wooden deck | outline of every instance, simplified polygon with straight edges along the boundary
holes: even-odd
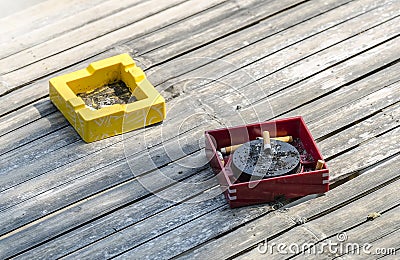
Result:
[[[398,259],[400,252],[400,198],[400,102],[400,0],[326,0],[322,1],[284,0],[203,1],[197,0],[123,0],[49,0],[0,21],[0,259],[14,257],[18,259],[100,259],[116,257],[122,259],[161,259],[177,257],[187,259],[226,259],[291,258],[330,259],[336,257],[344,259]],[[331,191],[321,196],[311,196],[290,203],[278,210],[267,204],[231,209],[227,205],[210,168],[205,162],[203,141],[205,130],[291,116],[303,115],[331,171]],[[146,71],[149,79],[167,100],[168,116],[161,124],[89,144],[84,143],[58,110],[50,102],[48,94],[48,78],[86,67],[90,62],[126,52]],[[371,244],[370,252],[332,252],[321,244],[338,241],[341,231],[347,234],[346,243]],[[278,251],[259,253],[266,240],[268,245],[297,243],[300,247],[310,242],[322,251],[316,254],[299,251],[283,254]],[[388,255],[373,253],[382,248],[397,250]],[[373,220],[367,220],[368,213],[379,212],[381,216]]]

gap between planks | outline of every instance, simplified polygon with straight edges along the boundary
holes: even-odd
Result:
[[[132,40],[126,37],[134,38],[131,32],[133,28],[131,28],[129,26],[100,37],[92,41],[88,41],[71,49],[66,50],[65,52],[61,52],[54,56],[51,56],[39,62],[40,64],[36,63],[23,68],[17,72],[3,75],[3,80],[4,80],[14,87],[10,88],[9,92],[16,87],[21,86],[34,78],[38,79],[49,74],[48,72],[43,74],[42,70],[34,70],[33,68],[38,66],[51,68],[53,70],[58,70],[62,69],[62,66],[69,66],[71,62],[71,58],[74,57],[78,58],[79,53],[79,58],[93,56],[97,54],[99,49],[103,50],[106,49],[108,50],[118,43],[115,39],[120,39],[119,44],[125,37],[125,41]],[[186,10],[186,14],[190,10],[201,7],[200,3],[205,5],[209,8],[215,4],[206,2],[198,2],[195,6],[188,2],[181,4],[176,11],[173,7],[162,13],[163,17],[173,23],[181,19],[177,19],[173,20],[174,14],[179,13],[179,9]],[[150,21],[146,21],[149,19],[144,19],[132,25],[133,27],[141,26],[145,28]],[[287,0],[284,2],[274,2],[277,7],[286,5],[286,2],[297,2],[301,0]],[[263,8],[258,8],[258,12],[262,12]],[[62,57],[68,55],[68,60]],[[17,81],[12,81],[17,79],[15,75],[19,75]],[[143,35],[138,33],[135,37]],[[58,61],[63,60],[63,65]],[[21,78],[23,74],[25,79]],[[191,9],[187,9],[190,5]],[[235,23],[235,19],[231,22]],[[153,26],[154,22],[149,26]],[[140,24],[144,22],[144,26]],[[53,62],[57,59],[57,63]],[[202,10],[206,9],[204,6]]]
[[[39,126],[39,128],[40,128],[40,127]]]
[[[287,211],[278,212],[276,215],[268,215],[252,221],[244,226],[226,232],[215,240],[209,240],[195,248],[184,253],[185,258],[201,257],[206,254],[212,255],[214,259],[230,258],[239,255],[243,254],[255,248],[258,244],[266,239],[271,240],[278,237],[292,229],[298,226],[295,220],[300,218],[315,219],[325,216],[330,213],[341,209],[345,206],[350,205],[354,202],[367,195],[373,193],[376,189],[371,187],[383,188],[395,181],[400,181],[395,168],[399,166],[399,155],[390,160],[378,165],[359,176],[356,181],[350,181],[330,191],[323,196],[292,207]],[[232,243],[221,243],[221,241],[229,241]],[[236,247],[230,247],[233,243]],[[225,248],[221,251],[221,245]],[[271,226],[270,223],[276,223]]]

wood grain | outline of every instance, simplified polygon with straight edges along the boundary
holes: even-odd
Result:
[[[374,259],[386,254],[380,254],[376,250],[381,249],[379,248],[387,249],[391,248],[398,249],[398,243],[396,244],[395,234],[398,236],[400,229],[399,221],[396,221],[400,212],[400,207],[398,206],[392,209],[379,212],[382,212],[380,217],[372,221],[362,221],[362,223],[351,229],[346,231],[347,239],[344,244],[356,243],[361,246],[359,252],[350,250],[345,255],[346,251],[342,253],[338,250],[338,254],[332,254],[326,250],[321,253],[319,257],[322,255],[325,257],[339,256],[344,259]],[[361,247],[367,243],[372,245],[368,250],[370,253],[363,251]],[[305,254],[308,259],[317,259],[317,256],[313,255]],[[334,235],[330,240],[334,243],[340,243]],[[293,259],[302,259],[298,256]],[[322,240],[321,242],[326,242],[326,240]]]
[[[349,168],[349,170],[350,170],[350,169]]]
[[[213,175],[209,169],[198,172],[187,170],[175,163],[164,173],[169,173],[174,180],[163,178],[156,183],[157,189],[157,194],[149,194],[136,179],[106,192],[97,194],[89,198],[83,203],[79,203],[73,206],[65,208],[31,224],[28,228],[22,228],[10,236],[5,236],[0,238],[3,242],[0,248],[4,249],[2,256],[10,256],[31,247],[59,234],[65,234],[55,240],[21,256],[24,258],[28,258],[39,253],[51,258],[58,257],[78,249],[83,246],[94,242],[107,235],[124,230],[127,226],[135,224],[151,216],[164,211],[175,205],[185,204],[179,207],[191,207],[195,205],[187,202],[192,196],[197,195],[217,184],[215,180],[207,181]],[[220,196],[210,201],[202,203],[204,210],[226,204]],[[89,226],[80,227],[80,222],[76,219],[85,219]],[[210,192],[218,192],[214,190],[201,195],[205,198],[210,198]],[[4,250],[15,244],[14,250]],[[60,246],[64,247],[65,251],[59,251]],[[185,187],[193,183],[190,190]],[[177,194],[176,189],[183,189]],[[98,218],[98,214],[103,215],[103,218]],[[164,198],[172,198],[175,200],[168,200]],[[155,178],[154,174],[149,178]],[[68,229],[71,233],[65,233]],[[126,193],[127,189],[132,192]],[[104,203],[105,198],[108,202]]]
[[[398,238],[400,235],[400,230],[398,229],[386,235],[382,235],[382,229],[387,231],[389,224],[391,228],[396,225],[392,220],[396,218],[400,213],[397,207],[396,209],[392,211],[387,213],[383,218],[375,222],[375,229],[367,227],[366,229],[369,233],[363,232],[364,230],[356,229],[361,234],[366,235],[371,242],[372,248],[367,252],[362,251],[358,254],[349,253],[340,257],[343,259],[375,259],[379,256],[379,259],[396,259],[399,252]],[[351,238],[351,242],[362,240],[358,236],[358,234],[354,234]],[[381,229],[376,228],[378,225]],[[381,236],[384,236],[379,238],[378,234]],[[392,251],[394,248],[395,252]]]
[[[270,243],[283,244],[289,245],[293,243],[299,245],[301,249],[305,243],[309,243],[316,244],[317,251],[322,251],[318,243],[328,239],[339,244],[338,240],[335,236],[344,230],[361,225],[368,225],[366,218],[369,213],[374,212],[381,212],[391,208],[399,204],[399,199],[394,195],[399,192],[399,187],[400,181],[396,181],[376,191],[365,196],[354,202],[328,214],[294,228],[289,231],[284,233],[284,236],[280,236],[269,241]],[[262,256],[258,249],[254,249],[249,252],[237,258],[239,259],[254,259]],[[300,251],[297,259],[312,258],[316,259],[319,255],[314,254]],[[276,251],[271,254],[267,254],[269,259],[281,259],[282,255]],[[322,254],[332,258],[339,255],[328,251],[325,247]],[[285,248],[286,254],[284,256],[291,257],[296,255]],[[392,230],[396,230],[396,226],[386,225],[387,231]],[[369,240],[364,238],[364,244]],[[389,219],[392,223],[394,219]],[[350,242],[346,240],[344,243]]]
[[[7,42],[13,40],[13,38],[18,36],[38,29],[44,25],[53,23],[72,15],[82,10],[84,10],[103,2],[99,0],[81,2],[80,0],[47,0],[10,15],[1,19],[0,18],[1,29],[0,27],[1,42]]]
[[[89,14],[85,19],[74,21],[58,32],[55,28],[72,20],[73,16],[50,17],[48,25],[37,26],[50,12],[24,19],[32,22],[27,31],[15,39],[23,46],[6,44],[10,57],[0,62],[2,68],[0,107],[0,161],[0,255],[4,258],[18,256],[25,259],[40,255],[46,258],[106,258],[114,256],[121,258],[164,258],[168,257],[201,258],[258,257],[253,249],[264,239],[273,241],[320,242],[332,238],[341,230],[346,229],[356,241],[363,241],[362,237],[372,234],[369,241],[379,241],[383,245],[390,245],[388,238],[399,229],[393,224],[398,208],[398,174],[400,150],[396,141],[399,137],[399,62],[399,1],[350,0],[304,1],[295,0],[234,2],[219,0],[204,2],[178,0],[164,5],[149,1],[142,3],[150,9],[138,16],[124,17],[123,13],[134,10],[131,0],[114,6],[111,1],[87,3],[73,9],[77,14]],[[288,205],[288,211],[272,211],[267,204],[235,209],[229,209],[205,160],[203,144],[204,130],[294,115],[302,114],[328,162],[335,188],[322,196],[309,196]],[[91,62],[121,52],[129,52],[168,101],[168,116],[164,123],[91,144],[84,144],[47,98],[47,81],[51,77],[84,67]],[[371,222],[363,218],[370,210],[379,211],[383,215]],[[80,33],[84,28],[94,28],[87,35]],[[14,31],[24,30],[21,21]],[[341,220],[329,225],[332,219]],[[302,218],[309,221],[301,225]]]
[[[59,159],[55,160],[54,157],[49,160],[47,160],[43,161],[43,164],[39,164],[35,166],[37,168],[32,168],[32,165],[29,165],[25,166],[26,169],[32,173],[28,175],[31,179],[32,174],[40,174],[40,170],[46,169],[50,169],[48,168],[52,163],[53,161],[57,163],[58,164],[62,163]],[[12,171],[7,174],[12,174],[12,176],[16,176],[16,174],[19,174],[19,180],[23,180],[22,175],[20,175],[21,171],[18,171],[14,173],[11,173],[14,171]],[[104,167],[103,164],[101,164],[97,163],[96,166],[100,168],[100,167]],[[61,152],[59,156],[61,158],[65,157]],[[104,160],[107,160],[108,157],[98,157],[100,158],[104,158]],[[93,160],[93,162],[98,162],[98,158],[97,160]],[[4,187],[7,187],[6,183],[5,185],[4,183]],[[105,164],[109,164],[109,162]],[[33,169],[37,169],[36,171]],[[138,151],[140,149],[139,147]],[[82,153],[79,154],[82,155]],[[353,110],[348,110],[351,111]],[[12,197],[11,195],[10,198]]]
[[[156,21],[163,21],[164,26],[167,24],[173,23],[197,13],[198,12],[216,5],[223,0],[206,1],[197,1],[195,5],[190,1],[156,14],[131,25],[121,28],[103,36],[98,37],[94,40],[85,42],[75,47],[41,60],[33,64],[24,67],[20,70],[3,75],[3,79],[10,86],[11,90],[33,79],[44,76],[50,72],[34,69],[39,67],[43,68],[47,68],[48,71],[54,71],[70,65],[74,63],[73,59],[79,60],[90,57],[110,48],[117,43],[125,39],[127,40],[144,35],[146,33],[157,30],[161,27]],[[288,0],[279,2],[282,8],[287,7],[288,3],[297,2],[301,0]],[[258,9],[260,12],[265,9]],[[182,17],[183,13],[187,16]],[[18,78],[18,82],[14,80]],[[135,32],[133,35],[131,31]],[[120,39],[117,41],[114,39]],[[181,12],[185,10],[186,12]]]
[[[34,129],[39,129],[39,130],[43,127],[38,126],[40,127],[34,127]],[[341,29],[339,28],[333,28],[333,31]],[[45,132],[44,130],[44,134],[47,134],[46,130]],[[326,31],[329,32],[330,32],[330,30]],[[341,38],[335,37],[339,39]],[[320,36],[323,37],[323,35]],[[356,22],[358,22],[357,20]],[[351,29],[351,26],[350,27]]]
[[[277,212],[252,221],[244,226],[234,230],[215,240],[210,240],[200,247],[186,253],[185,258],[195,258],[205,256],[203,255],[211,256],[215,259],[227,258],[238,254],[245,249],[253,248],[266,239],[270,239],[280,233],[296,227],[296,220],[302,218],[313,219],[327,214],[346,205],[350,205],[354,201],[374,190],[374,187],[380,187],[386,184],[392,180],[398,180],[397,170],[400,165],[399,156],[394,157],[394,158],[367,171],[352,181],[346,183],[328,192],[323,196],[318,198],[312,199],[297,205],[290,207],[288,211]],[[223,243],[220,241],[230,241],[230,243]],[[223,250],[220,249],[223,244]]]
[[[81,10],[77,10],[74,15],[58,20],[51,22],[47,22],[44,26],[32,31],[24,33],[25,34],[16,35],[12,41],[9,41],[0,43],[0,59],[10,56],[24,50],[60,36],[78,28],[83,27],[87,24],[92,23],[98,20],[114,14],[115,13],[133,6],[137,6],[137,8],[142,8],[142,11],[156,11],[156,7],[151,9],[147,6],[144,7],[138,4],[144,1],[135,0],[121,1],[108,0],[100,3],[89,8]],[[23,17],[22,20],[27,20],[28,17]],[[46,6],[45,8],[44,11],[48,11]],[[83,6],[78,4],[78,8]],[[29,17],[34,17],[31,14]],[[65,3],[64,4],[64,8],[66,8]],[[42,13],[43,9],[39,12]],[[150,16],[150,13],[146,14]]]
[[[207,57],[212,56],[216,58],[228,54],[238,48],[243,48],[242,45],[237,46],[236,42],[247,42],[250,44],[284,30],[296,24],[300,24],[311,17],[316,16],[349,1],[334,1],[330,0],[325,2],[321,5],[314,2],[306,3],[294,8],[296,12],[286,11],[268,18],[253,26],[255,30],[250,30],[240,31],[232,35],[215,42],[210,43],[208,48],[201,48],[192,52],[194,56]],[[7,100],[12,100],[11,104],[22,106],[34,98],[39,98],[47,95],[47,81],[51,76],[42,81],[38,81],[42,83],[34,83],[19,90],[13,92],[7,95]],[[189,71],[194,69],[201,65],[201,59],[191,63],[191,59],[186,59],[184,64],[178,60],[173,60],[169,62],[168,70],[164,70],[156,69],[158,73],[153,73],[152,70],[147,73],[152,83],[158,86],[158,80],[164,80],[179,75],[184,71]],[[323,30],[328,25],[335,23],[335,16],[330,16],[330,19],[322,19],[320,23],[317,18],[313,19],[313,24],[308,24],[307,28],[315,28],[316,31]],[[93,61],[117,54],[117,52],[110,51],[105,54],[96,55],[95,58],[90,59],[78,66],[73,66],[66,70],[61,71],[51,75],[55,75],[68,72],[68,71],[84,67],[89,61]],[[144,42],[148,42],[144,36],[129,43],[129,46],[146,51],[146,46],[141,47]],[[13,108],[13,106],[1,106],[4,103],[0,103],[1,112],[6,112]],[[129,51],[131,47],[120,46],[114,51]],[[351,18],[353,13],[349,13],[343,6],[339,13],[345,12]],[[137,60],[139,59],[148,63],[146,59],[135,55]],[[365,11],[370,7],[369,3],[364,3]],[[336,17],[337,21],[340,22],[342,17]],[[350,9],[358,9],[352,6]],[[268,24],[274,24],[273,28]],[[142,55],[139,51],[137,55]]]

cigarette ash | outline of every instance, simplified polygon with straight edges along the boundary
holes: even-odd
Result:
[[[271,141],[272,150],[272,154],[268,154],[264,152],[263,147],[262,140],[255,140],[245,144],[235,151],[233,158],[233,164],[237,174],[244,173],[244,176],[240,177],[245,180],[250,175],[266,178],[295,173],[300,169],[300,157],[298,152],[295,147],[283,142],[274,140]]]
[[[116,104],[126,104],[131,103],[137,101],[136,97],[132,95],[131,89],[122,81],[118,81],[116,82],[110,83],[100,87],[88,92],[82,93],[78,93],[77,96],[82,98],[86,106],[87,106],[93,109],[99,109]]]

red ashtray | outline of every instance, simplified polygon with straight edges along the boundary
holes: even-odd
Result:
[[[206,131],[205,136],[206,144],[205,149],[211,167],[216,175],[227,200],[231,208],[261,203],[270,202],[283,197],[288,199],[327,192],[329,189],[329,171],[325,162],[321,170],[315,170],[316,165],[318,160],[324,160],[315,142],[302,117],[295,117],[265,122],[227,128]],[[269,131],[271,137],[289,136],[293,137],[292,145],[299,151],[301,167],[299,172],[293,174],[263,179],[255,181],[241,181],[235,177],[231,169],[232,159],[232,154],[220,158],[217,152],[222,148],[245,143],[262,136],[263,131]]]

